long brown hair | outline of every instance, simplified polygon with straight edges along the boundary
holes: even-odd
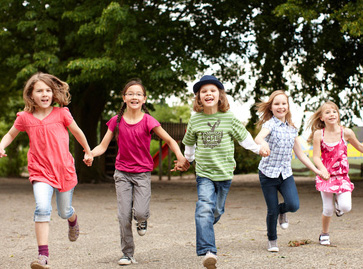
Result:
[[[132,86],[137,85],[141,87],[143,92],[144,96],[146,96],[146,90],[141,81],[142,80],[134,79],[133,79],[126,84],[121,93],[124,97],[129,87],[130,88]],[[125,102],[123,102],[117,117],[117,121],[116,126],[114,132],[116,140],[118,140],[119,128],[119,124],[124,113],[127,107]],[[150,114],[145,104],[145,102],[142,106],[142,109],[145,113],[150,115]]]
[[[288,111],[285,117],[285,119],[288,123],[292,127],[296,128],[292,121],[291,116],[289,101],[289,98],[285,91],[281,90],[276,90],[270,95],[268,100],[265,102],[260,101],[262,102],[256,104],[256,107],[259,114],[259,121],[257,122],[257,126],[260,127],[266,122],[272,118],[273,114],[271,108],[275,97],[279,95],[283,95],[286,96],[287,100],[288,107]]]
[[[228,101],[227,96],[224,90],[218,88],[219,92],[218,111],[222,112],[226,112],[229,110],[230,106]],[[193,110],[196,112],[203,112],[204,108],[200,98],[200,92],[199,90],[196,94],[195,99],[193,105]]]
[[[58,103],[62,107],[69,104],[71,97],[69,91],[69,85],[65,82],[61,80],[53,75],[45,73],[39,72],[31,76],[31,78],[26,82],[23,92],[23,98],[25,105],[24,111],[32,113],[34,112],[37,106],[33,99],[31,98],[34,86],[38,81],[42,81],[48,86],[50,87],[53,93],[53,97],[52,104]]]
[[[311,128],[311,133],[307,141],[309,142],[307,143],[312,143],[315,131],[320,130],[325,128],[325,122],[320,119],[324,110],[327,106],[330,106],[334,108],[338,113],[339,118],[338,119],[338,124],[341,125],[340,122],[340,115],[338,106],[333,102],[332,101],[328,101],[324,103],[323,103],[313,115],[309,118],[308,122],[307,129]]]

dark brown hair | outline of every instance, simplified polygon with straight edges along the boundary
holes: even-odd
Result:
[[[130,87],[135,85],[139,85],[142,89],[144,96],[146,96],[146,92],[145,88],[142,83],[141,80],[134,79],[134,80],[129,81],[124,87],[121,93],[124,97],[127,91]],[[121,107],[117,117],[117,121],[116,126],[114,132],[116,140],[118,140],[119,128],[119,124],[124,113],[126,109],[126,103],[123,103]],[[145,102],[142,106],[142,109],[145,113],[150,115],[150,114],[145,104]]]

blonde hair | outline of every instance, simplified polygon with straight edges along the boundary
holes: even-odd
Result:
[[[315,131],[320,130],[325,128],[325,122],[320,119],[322,116],[324,109],[328,106],[330,106],[334,108],[338,113],[338,125],[342,125],[340,123],[340,115],[338,106],[333,102],[332,101],[328,101],[324,103],[323,103],[313,115],[309,118],[308,123],[307,129],[311,128],[311,133],[307,141],[309,142],[307,143],[312,143]]]
[[[292,127],[296,128],[292,121],[292,120],[289,103],[289,98],[285,91],[281,90],[276,90],[270,95],[268,100],[265,102],[261,102],[256,104],[256,106],[258,113],[260,113],[259,117],[259,121],[257,122],[257,126],[260,127],[266,122],[272,118],[273,116],[271,109],[274,98],[279,95],[283,95],[287,98],[288,110],[287,115],[286,113],[285,119],[288,123]]]
[[[218,111],[221,112],[227,112],[230,108],[229,102],[228,101],[227,96],[224,90],[218,88],[219,92]],[[200,98],[200,92],[199,90],[196,94],[195,99],[193,105],[193,110],[196,112],[203,112],[204,108]]]
[[[25,104],[24,112],[25,111],[32,113],[34,112],[37,106],[32,97],[31,99],[34,86],[38,81],[41,81],[51,88],[53,95],[52,105],[58,103],[62,107],[69,104],[71,97],[69,91],[69,85],[65,82],[50,74],[39,72],[35,74],[27,81],[23,91],[23,97]]]

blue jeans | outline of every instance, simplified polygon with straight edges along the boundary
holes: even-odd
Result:
[[[216,254],[217,250],[215,243],[214,229],[213,225],[217,223],[224,211],[225,201],[231,185],[231,180],[221,181],[213,181],[207,178],[197,176],[196,180],[197,184],[198,200],[196,204],[195,216],[196,230],[196,251],[198,256],[205,255],[209,251]]]
[[[66,192],[59,192],[59,190],[54,188],[48,184],[43,182],[33,182],[33,191],[35,199],[36,204],[36,208],[34,214],[34,222],[49,222],[51,218],[51,213],[52,209],[51,202],[54,190],[55,190],[56,194],[56,200],[58,212],[59,216],[64,219],[68,219],[74,214],[74,210],[72,206],[72,200],[74,188]]]
[[[268,240],[277,240],[277,221],[279,214],[283,214],[287,212],[296,212],[299,208],[299,199],[297,190],[295,182],[293,176],[288,177],[284,181],[281,175],[277,178],[270,178],[266,176],[259,170],[259,176],[261,187],[263,192],[267,207],[267,215],[266,219],[267,227],[267,232]],[[280,192],[284,200],[283,204],[278,202],[278,192]]]

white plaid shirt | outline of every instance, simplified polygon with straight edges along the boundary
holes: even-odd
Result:
[[[272,178],[278,178],[281,173],[283,180],[292,175],[291,163],[293,146],[298,133],[297,129],[291,126],[286,122],[284,123],[274,116],[262,125],[262,128],[267,128],[270,132],[265,139],[269,145],[270,149],[270,155],[267,157],[263,157],[259,164],[258,169],[266,176]]]

